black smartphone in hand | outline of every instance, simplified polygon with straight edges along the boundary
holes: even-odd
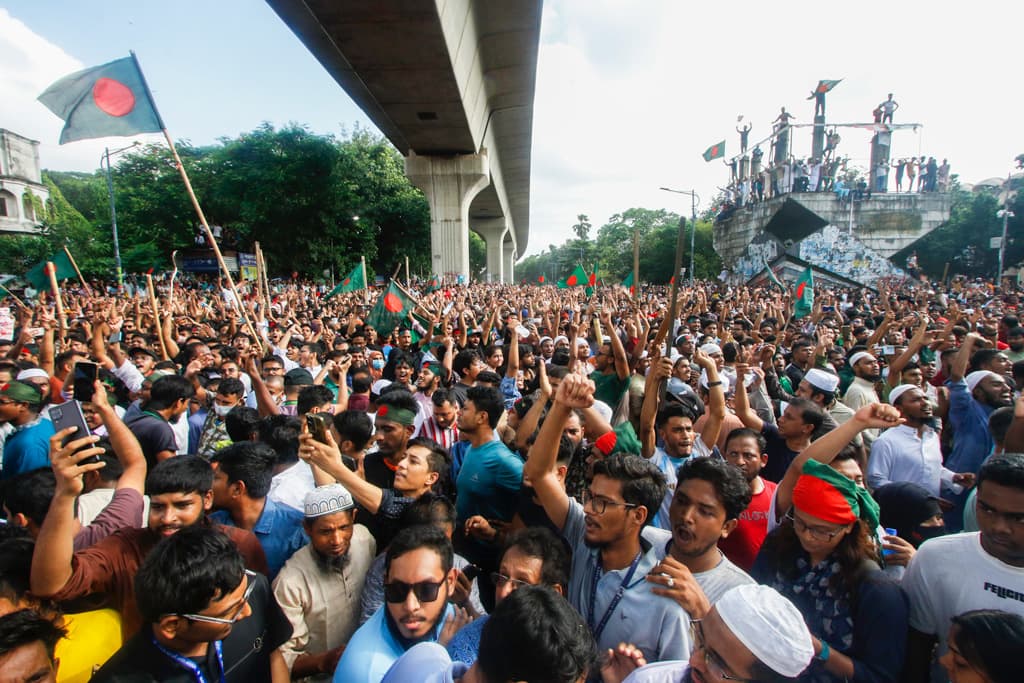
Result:
[[[85,361],[79,361],[75,363],[73,374],[73,398],[77,401],[91,402],[94,394],[94,384],[98,376],[98,364]]]

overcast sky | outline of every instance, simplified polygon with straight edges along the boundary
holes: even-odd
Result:
[[[863,122],[889,91],[901,105],[895,122],[919,122],[924,128],[894,134],[893,157],[925,154],[947,159],[966,183],[1006,174],[1024,145],[1021,121],[1024,92],[1017,84],[1023,5],[1005,0],[975,5],[938,0],[858,5],[796,1],[784,4],[749,1],[697,3],[674,0],[546,0],[535,101],[529,254],[569,238],[578,213],[586,213],[597,227],[615,213],[636,206],[690,212],[690,198],[658,191],[661,186],[696,190],[706,206],[727,173],[720,161],[705,163],[700,155],[708,146],[725,139],[729,155],[738,149],[737,116],[753,125],[752,140],[765,136],[782,105],[802,124],[812,119],[813,103],[804,100],[819,79],[845,79],[828,97],[829,122]],[[372,125],[262,0],[177,0],[170,2],[51,0],[0,0],[0,126],[40,141],[44,168],[93,171],[105,146],[120,147],[147,136],[56,144],[62,123],[34,99],[52,82],[72,71],[137,52],[169,130],[177,138],[203,145],[250,130],[265,120],[279,126],[293,120],[323,134]],[[868,133],[845,131],[840,151],[863,164],[868,156]],[[809,155],[809,134],[797,133],[794,152]]]

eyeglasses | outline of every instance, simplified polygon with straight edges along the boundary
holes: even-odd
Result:
[[[527,582],[506,576],[497,572],[492,572],[490,576],[491,581],[496,587],[500,587],[509,582],[514,590],[525,586],[532,585]]]
[[[797,533],[806,533],[813,539],[825,542],[829,542],[842,531],[842,529],[826,530],[819,527],[810,526],[803,521],[795,517],[791,511],[786,514],[784,518],[790,522]]]
[[[638,507],[638,504],[622,503],[609,500],[605,498],[594,497],[591,492],[588,490],[583,492],[583,506],[585,507],[589,504],[597,515],[604,515],[609,505],[628,509]]]
[[[432,602],[437,599],[440,587],[445,581],[433,582],[425,581],[412,584],[399,581],[395,581],[384,584],[384,594],[385,600],[389,603],[401,603],[405,601],[410,591],[414,594],[417,600],[422,603],[428,602]]]
[[[696,619],[692,619],[690,625],[690,630],[691,640],[696,641],[696,647],[700,649],[703,655],[705,665],[721,678],[725,680],[734,681],[738,683],[757,683],[752,679],[746,679],[735,676],[729,673],[728,667],[719,655],[713,650],[707,647],[702,626],[701,620]]]
[[[242,603],[238,607],[234,615],[230,618],[223,618],[210,616],[206,615],[182,613],[176,615],[189,620],[222,625],[232,625],[240,619],[256,585],[256,573],[249,570],[245,570],[245,577],[247,581],[247,585],[243,595]]]

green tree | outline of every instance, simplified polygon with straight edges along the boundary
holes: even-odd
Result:
[[[580,241],[585,241],[589,239],[589,235],[592,225],[587,215],[583,214],[579,214],[577,217],[577,223],[572,226],[572,230]]]

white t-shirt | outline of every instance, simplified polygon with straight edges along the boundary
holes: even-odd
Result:
[[[902,584],[910,600],[909,623],[915,630],[938,637],[939,643],[937,655],[945,654],[947,646],[946,640],[952,617],[974,609],[997,609],[1024,616],[1024,568],[1011,566],[988,554],[981,546],[980,532],[949,535],[932,539],[923,543],[907,568]]]
[[[624,679],[622,683],[679,683],[684,680],[684,676],[689,667],[687,661],[675,660],[670,660],[648,664],[633,671]]]

